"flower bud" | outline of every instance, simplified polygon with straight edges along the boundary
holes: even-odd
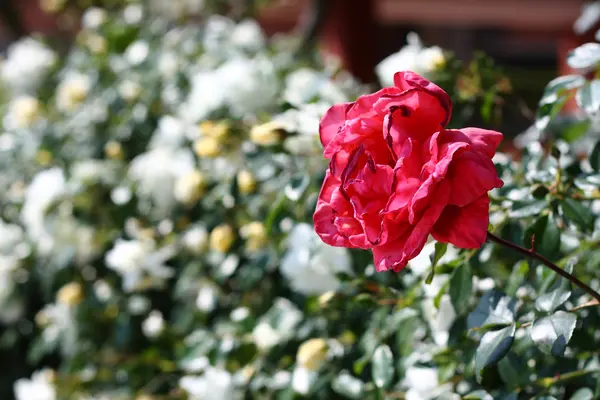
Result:
[[[250,252],[254,252],[264,247],[267,241],[266,230],[262,222],[255,221],[248,224],[244,226],[240,229],[240,234],[246,241],[245,248]]]
[[[335,297],[336,293],[336,292],[332,290],[322,294],[318,299],[318,303],[321,308],[327,307],[331,300]]]
[[[108,49],[108,42],[104,37],[97,34],[90,34],[85,36],[85,44],[92,54],[101,55],[106,53]]]
[[[51,14],[57,13],[63,10],[66,4],[66,0],[40,0],[40,9],[46,13]]]
[[[226,121],[216,123],[212,121],[205,121],[199,124],[200,129],[204,137],[209,137],[215,139],[220,142],[228,136],[229,130],[229,126]]]
[[[240,170],[237,175],[237,181],[238,189],[241,194],[245,195],[249,194],[255,190],[256,186],[256,181],[253,175],[250,171],[244,170]]]
[[[83,298],[83,290],[81,284],[77,282],[72,282],[63,286],[57,293],[56,297],[58,302],[65,305],[72,306],[76,305],[82,302]]]
[[[211,249],[222,253],[226,253],[230,249],[233,244],[235,240],[235,235],[233,229],[228,225],[224,224],[216,227],[211,232],[209,240]]]
[[[281,141],[282,137],[285,132],[284,127],[280,122],[272,121],[261,125],[255,126],[251,129],[250,136],[251,141],[261,146],[272,146],[277,144]]]
[[[178,201],[188,205],[194,205],[201,197],[203,195],[206,184],[206,180],[203,174],[199,170],[195,170],[190,173],[181,177],[176,181],[174,189],[174,196]]]
[[[105,144],[104,151],[107,158],[115,160],[124,158],[123,157],[123,151],[122,147],[120,143],[116,141],[110,141]]]
[[[51,163],[53,158],[52,153],[51,153],[47,150],[43,149],[38,151],[35,158],[38,163],[42,166],[46,166],[50,164]]]
[[[17,127],[22,128],[29,127],[39,116],[41,112],[41,104],[35,97],[27,96],[20,96],[13,101],[10,106],[10,113],[14,118]]]
[[[212,137],[202,137],[195,141],[193,148],[196,154],[200,157],[210,157],[210,158],[218,156],[221,152],[221,149],[218,140]]]
[[[319,369],[323,363],[327,355],[328,346],[326,341],[321,338],[314,338],[316,339],[311,339],[305,342],[299,347],[296,358],[298,365],[305,368],[310,371],[315,371]]]

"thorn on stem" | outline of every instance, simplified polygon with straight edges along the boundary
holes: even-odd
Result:
[[[529,250],[532,252],[535,252],[535,234],[533,234],[531,238],[531,246]]]

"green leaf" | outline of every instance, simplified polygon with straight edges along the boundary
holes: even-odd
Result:
[[[298,201],[302,196],[308,187],[310,180],[309,176],[305,174],[304,175],[292,177],[289,182],[285,187],[284,192],[288,199],[292,201]]]
[[[445,254],[447,250],[447,243],[436,242],[433,254],[431,256],[432,268],[436,268],[435,267],[439,261]]]
[[[449,292],[452,304],[457,314],[460,315],[464,314],[468,309],[470,300],[472,293],[472,273],[471,268],[468,262],[465,262],[455,269],[450,279]]]
[[[600,172],[600,141],[598,141],[593,148],[590,154],[589,159],[591,166],[596,172]]]
[[[477,390],[473,392],[471,392],[463,397],[461,398],[464,400],[493,400],[493,398],[487,391],[483,390]]]
[[[538,311],[550,313],[555,311],[556,309],[570,298],[571,294],[570,285],[568,280],[558,276],[558,279],[549,291],[539,296],[536,300],[535,306]],[[566,268],[567,272],[571,273],[574,265],[571,263]]]
[[[578,88],[584,85],[586,81],[584,77],[580,75],[573,74],[558,77],[554,79],[548,83],[545,89],[542,97],[539,104],[548,104],[553,103],[557,101],[560,95],[562,95],[565,91]]]
[[[563,213],[568,219],[579,227],[582,231],[587,232],[592,231],[594,227],[594,216],[589,209],[576,200],[569,198],[565,198],[561,203],[561,208]]]
[[[531,328],[531,338],[536,345],[544,352],[555,356],[559,356],[563,354],[576,326],[577,317],[573,313],[569,313],[562,311],[558,311],[550,316],[535,320]]]
[[[520,386],[522,383],[526,383],[528,380],[527,366],[514,354],[509,352],[498,364],[498,373],[507,386],[512,388]]]
[[[492,290],[485,293],[481,298],[475,310],[468,315],[467,322],[468,329],[483,327],[491,327],[496,326],[509,325],[514,322],[514,315],[515,301],[499,292]]]
[[[440,259],[443,257],[446,252],[447,248],[447,243],[436,242],[434,252],[431,254],[430,259],[432,264],[430,272],[426,278],[425,283],[429,285],[432,281],[435,275],[435,268]]]
[[[535,251],[543,255],[547,258],[552,259],[558,255],[560,250],[560,237],[561,235],[553,216],[545,215],[536,220],[530,227],[526,229],[524,236],[523,243],[525,247],[530,248],[532,244],[532,239],[534,239],[534,247]]]
[[[507,353],[512,345],[516,328],[514,324],[500,330],[487,332],[482,338],[475,354],[475,370],[478,380],[480,380],[483,369],[488,366],[496,363],[502,359]]]
[[[394,374],[393,355],[388,345],[380,345],[375,351],[372,358],[372,377],[376,386],[379,388],[384,388],[388,386],[392,379]]]
[[[572,143],[586,134],[590,131],[591,122],[588,118],[583,120],[570,123],[560,129],[560,138],[564,140],[569,143]]]
[[[518,289],[522,284],[526,277],[529,271],[529,265],[526,260],[522,260],[514,265],[512,272],[508,280],[506,291],[509,297],[514,297]]]
[[[581,388],[571,396],[569,400],[593,400],[594,398],[594,394],[592,390],[588,388]]]
[[[334,392],[346,398],[355,399],[359,399],[363,398],[364,388],[364,383],[359,379],[349,374],[348,372],[343,371],[332,380],[332,384],[331,386]]]
[[[529,201],[518,201],[513,203],[513,208],[509,212],[509,217],[514,218],[522,218],[534,216],[539,215],[547,206],[547,202],[544,200],[531,200]]]
[[[600,111],[600,80],[596,79],[585,85],[577,91],[576,98],[577,103],[586,113],[590,114],[594,114]]]

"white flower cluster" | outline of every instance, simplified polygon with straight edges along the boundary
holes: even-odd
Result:
[[[443,68],[445,64],[446,60],[443,50],[439,46],[424,47],[419,37],[416,33],[412,32],[407,35],[407,45],[397,52],[387,57],[378,64],[375,71],[382,86],[393,86],[393,77],[396,72],[401,71],[412,71],[431,79],[434,72]]]

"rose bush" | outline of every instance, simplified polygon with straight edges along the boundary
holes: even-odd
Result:
[[[479,248],[485,241],[489,218],[489,202],[488,191],[501,187],[502,183],[491,160],[502,138],[499,132],[475,128],[452,130],[445,129],[451,115],[451,100],[441,88],[412,72],[398,72],[394,77],[395,86],[383,89],[373,94],[359,97],[356,102],[335,105],[328,110],[320,123],[320,135],[325,155],[330,161],[314,216],[315,229],[323,241],[331,245],[372,250],[377,271],[399,270],[420,253],[430,234],[438,241],[452,244],[461,248]]]
[[[485,177],[497,133],[478,141],[477,131],[448,129],[476,124],[463,122],[475,113],[483,117],[500,92],[501,79],[486,63],[470,63],[459,70],[450,56],[432,80],[452,98],[452,121],[444,94],[417,78],[405,79],[408,90],[387,87],[380,98],[369,93],[338,66],[317,57],[298,58],[294,37],[267,37],[254,20],[235,21],[217,15],[182,25],[170,15],[156,17],[155,2],[128,0],[123,8],[86,10],[75,45],[62,58],[38,39],[20,40],[0,65],[2,84],[0,146],[0,231],[0,398],[24,400],[166,400],[281,399],[479,399],[530,400],[600,398],[598,358],[600,310],[579,287],[572,287],[547,268],[490,242],[470,251],[430,240],[402,273],[377,272],[369,252],[326,245],[314,231],[312,220],[327,166],[318,134],[318,123],[332,104],[352,102],[332,113],[360,143],[356,146],[341,135],[334,158],[345,167],[356,148],[363,147],[344,189],[339,182],[332,190],[352,195],[351,207],[372,207],[363,215],[366,241],[380,235],[379,213],[397,193],[372,178],[382,170],[394,180],[397,158],[406,157],[398,171],[409,193],[395,203],[400,222],[384,233],[413,232],[431,207],[444,208],[438,221],[462,208],[448,205],[454,192],[471,194],[472,170]],[[534,140],[516,157],[498,152],[492,160],[504,185],[490,191],[490,231],[506,240],[530,245],[534,236],[536,250],[596,289],[600,288],[600,183],[599,144],[588,158],[575,158],[568,143],[555,139],[552,149]],[[391,145],[381,139],[389,113]],[[337,126],[333,123],[326,140],[336,143]],[[448,167],[444,179],[434,180],[445,161]],[[437,193],[442,189],[450,192],[446,201]]]

